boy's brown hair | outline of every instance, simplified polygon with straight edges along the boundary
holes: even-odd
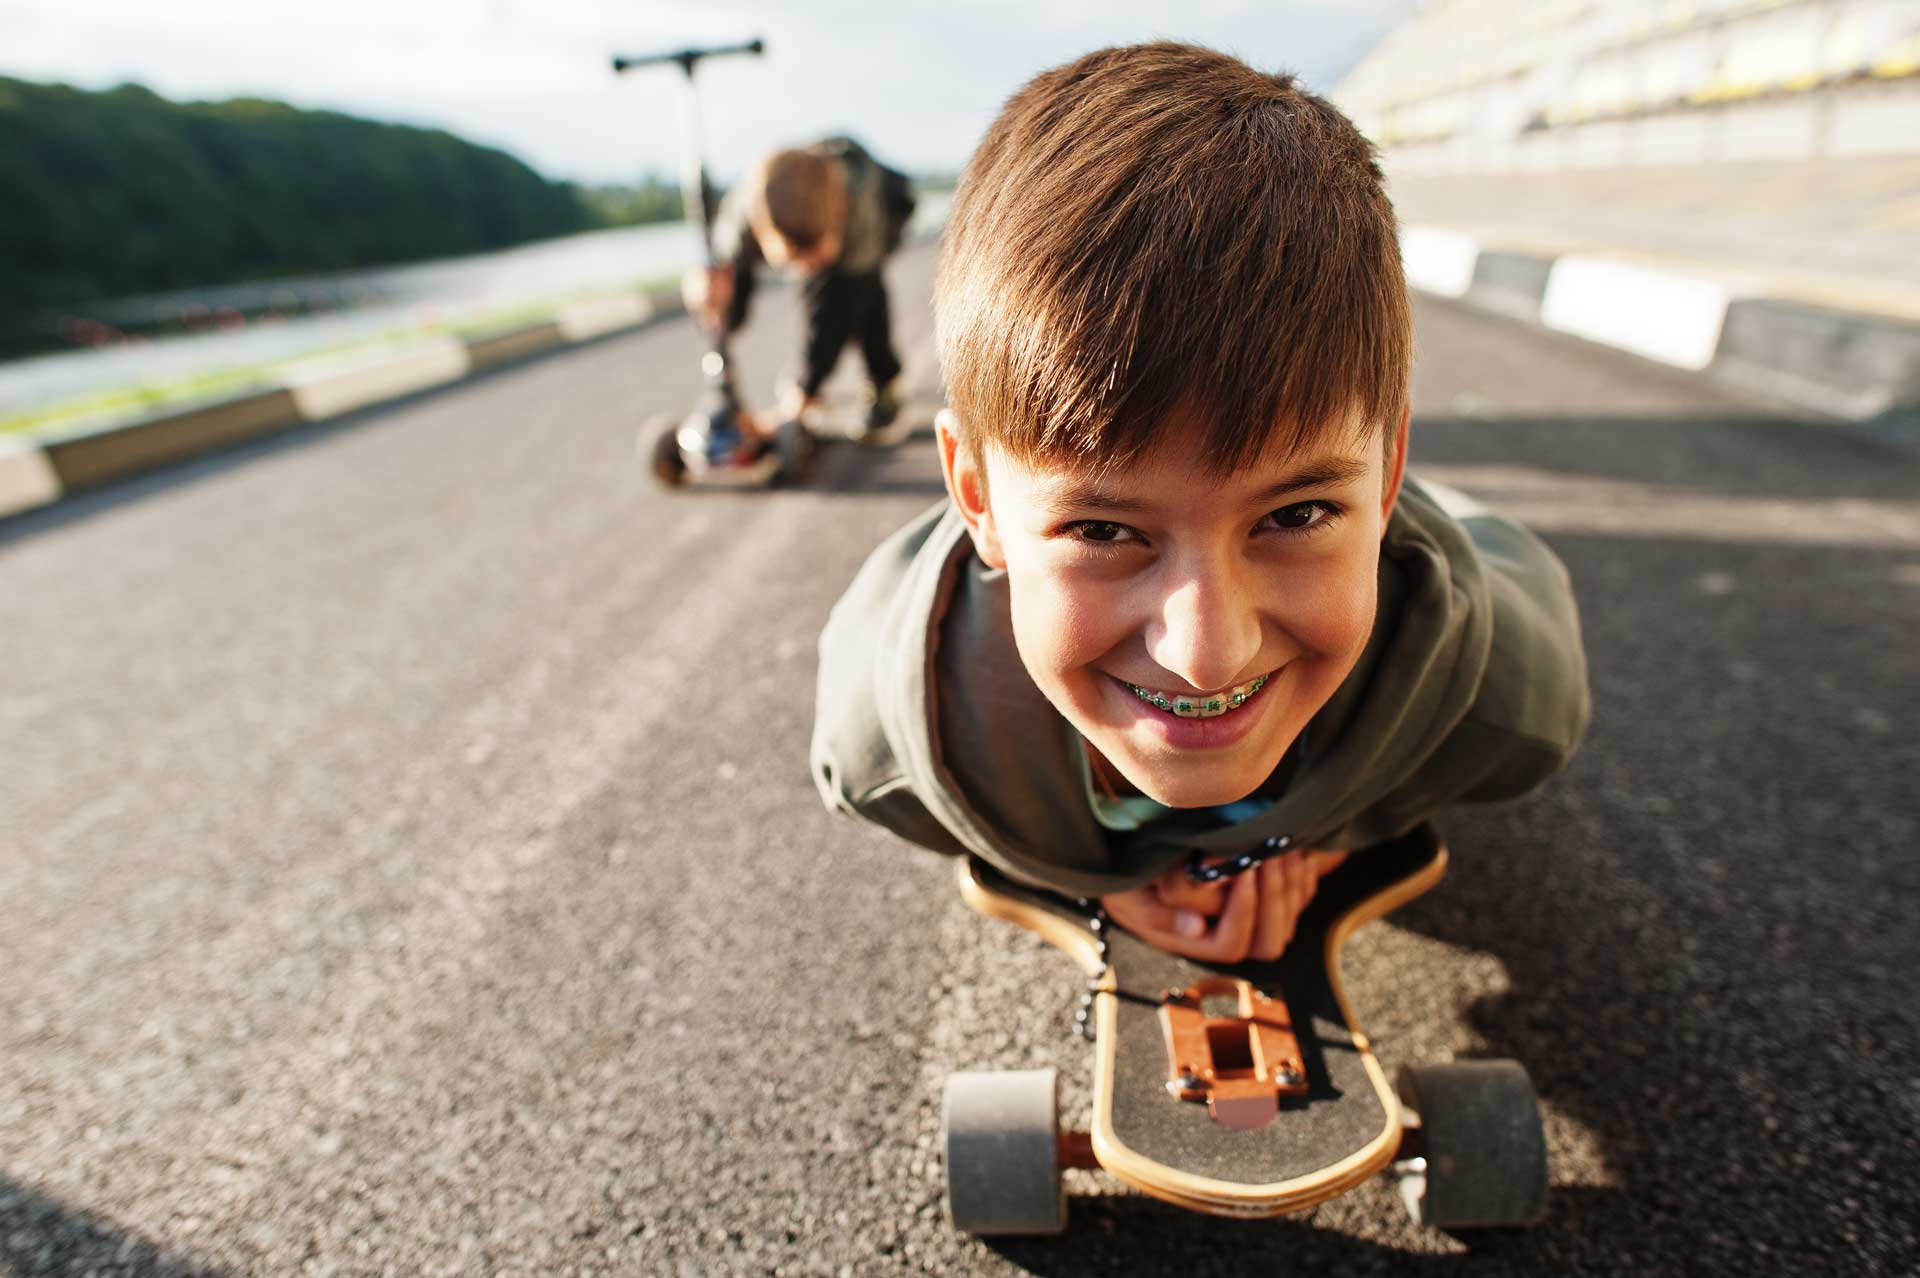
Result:
[[[750,221],[773,228],[798,251],[810,250],[845,217],[845,181],[837,160],[813,150],[787,149],[769,154],[755,171],[749,211]]]
[[[1285,75],[1265,75],[1226,55],[1190,45],[1158,43],[1100,50],[1035,77],[1009,100],[968,164],[955,197],[936,282],[937,330],[952,403],[969,450],[991,441],[1021,461],[1123,467],[1151,447],[1156,426],[1174,412],[1193,412],[1204,425],[1204,462],[1226,471],[1275,448],[1292,448],[1357,411],[1369,431],[1392,435],[1406,401],[1412,325],[1393,214],[1372,146],[1337,109]]]

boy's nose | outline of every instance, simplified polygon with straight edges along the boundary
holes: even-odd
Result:
[[[1249,595],[1238,588],[1227,573],[1189,574],[1164,597],[1145,634],[1149,655],[1163,668],[1187,682],[1197,692],[1220,691],[1247,675],[1262,646],[1261,623]]]

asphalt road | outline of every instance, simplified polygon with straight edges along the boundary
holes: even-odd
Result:
[[[1519,1236],[1452,1238],[1406,1225],[1386,1184],[1370,1185],[1301,1219],[1241,1224],[1188,1215],[1084,1176],[1065,1238],[989,1245],[953,1236],[939,1217],[938,1085],[952,1068],[1057,1064],[1083,1104],[1085,1055],[1067,1031],[1078,984],[1064,958],[960,906],[943,863],[822,811],[804,771],[816,634],[867,547],[937,496],[931,444],[830,455],[812,488],[764,495],[664,496],[630,460],[636,422],[684,403],[695,384],[693,331],[672,322],[0,524],[0,1274],[707,1274],[1788,1273],[1914,1270],[1920,1129],[1915,633],[1920,633],[1920,461],[1610,352],[1446,306],[1421,305],[1415,466],[1533,520],[1570,564],[1582,598],[1597,701],[1593,732],[1570,773],[1527,801],[1454,815],[1450,881],[1353,943],[1348,983],[1388,1067],[1464,1052],[1526,1061],[1545,1101],[1556,1188],[1550,1220]],[[919,395],[935,393],[923,250],[896,267],[902,340]],[[763,385],[792,335],[784,304],[765,299],[744,362]]]

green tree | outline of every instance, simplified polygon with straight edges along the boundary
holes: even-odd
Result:
[[[395,125],[253,99],[208,103],[173,103],[135,84],[98,92],[0,77],[0,237],[0,329],[18,329],[33,315],[110,297],[476,252],[607,224],[576,187],[548,181],[503,151],[474,145],[443,131]]]

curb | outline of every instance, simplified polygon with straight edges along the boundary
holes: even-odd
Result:
[[[1719,278],[1590,254],[1543,255],[1487,244],[1462,231],[1411,225],[1401,232],[1407,282],[1419,291],[1515,317],[1775,397],[1824,416],[1858,424],[1920,404],[1920,322],[1770,294]]]
[[[65,497],[247,440],[267,436],[452,383],[537,354],[589,342],[684,313],[676,291],[664,290],[594,296],[561,307],[546,319],[467,337],[437,336],[411,339],[374,351],[298,362],[273,386],[165,411],[136,421],[33,438],[0,435],[0,518],[56,503]]]
[[[1545,255],[1484,243],[1470,234],[1440,227],[1404,226],[1400,243],[1407,280],[1415,290],[1514,317],[1775,397],[1831,418],[1862,424],[1920,403],[1920,322],[1746,291],[1722,280],[1591,254]],[[673,289],[589,297],[560,308],[545,319],[483,334],[412,339],[374,352],[297,363],[276,385],[119,424],[32,439],[0,435],[0,518],[56,503],[64,497],[215,450],[456,382],[518,360],[637,328],[684,312]]]

